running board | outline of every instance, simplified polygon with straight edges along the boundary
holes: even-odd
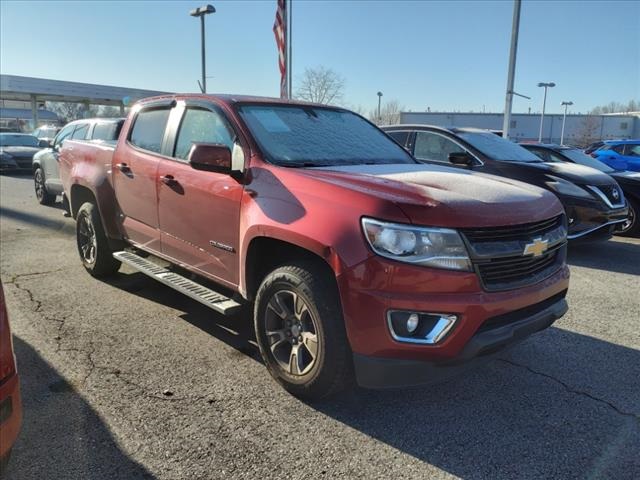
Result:
[[[238,302],[171,271],[135,254],[125,251],[120,251],[112,254],[114,258],[191,298],[220,313],[226,315],[233,313],[241,306]]]

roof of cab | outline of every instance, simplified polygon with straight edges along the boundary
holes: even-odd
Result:
[[[231,104],[246,103],[279,104],[288,105],[297,105],[338,109],[341,110],[343,109],[340,107],[315,103],[292,99],[284,99],[273,97],[243,95],[223,94],[179,93],[145,98],[138,101],[138,104],[154,103],[164,101],[190,99],[210,101],[213,100],[231,105]]]

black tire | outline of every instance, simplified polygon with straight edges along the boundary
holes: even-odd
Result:
[[[640,202],[635,199],[628,198],[629,210],[629,215],[630,223],[623,223],[621,228],[615,232],[616,235],[630,237],[636,237],[640,236]]]
[[[104,277],[114,274],[120,268],[121,262],[113,258],[113,252],[110,248],[103,227],[97,207],[92,203],[86,202],[79,209],[76,220],[76,232],[78,251],[84,267],[93,277]]]
[[[353,363],[352,354],[347,338],[336,284],[325,268],[312,262],[301,262],[279,267],[266,276],[257,293],[254,311],[254,323],[257,341],[261,354],[269,372],[287,391],[300,398],[308,400],[318,400],[335,394],[353,385]],[[272,307],[273,303],[282,306],[278,299],[286,303],[286,297],[291,297],[292,315],[286,317],[303,325],[302,330],[287,326],[285,318]],[[289,363],[287,370],[277,357],[284,355],[286,360],[288,346],[293,351],[295,339],[290,338],[300,332],[295,362]],[[307,342],[314,334],[316,338],[315,357],[311,354],[313,342]],[[268,322],[281,322],[283,328],[275,331]],[[314,360],[305,368],[304,357]],[[304,303],[305,310],[298,307],[298,302]],[[274,332],[267,336],[268,327]],[[287,336],[280,334],[286,329]],[[292,363],[297,365],[291,370]],[[302,362],[304,369],[299,368]]]
[[[44,180],[44,172],[41,167],[37,167],[34,173],[34,186],[35,190],[36,198],[41,205],[50,205],[54,203],[56,198],[56,195],[51,194],[47,191]]]

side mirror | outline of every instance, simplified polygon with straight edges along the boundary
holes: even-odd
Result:
[[[39,140],[39,147],[43,148],[47,148],[51,147],[51,145],[50,141],[42,139],[43,140]]]
[[[474,158],[467,152],[453,152],[448,154],[448,158],[449,162],[454,165],[458,165],[462,166],[471,167],[474,162]]]
[[[199,170],[211,171],[223,173],[231,173],[232,169],[232,158],[231,151],[227,146],[219,144],[199,143],[194,143],[189,152],[187,159],[192,168]]]

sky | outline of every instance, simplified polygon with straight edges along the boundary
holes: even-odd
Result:
[[[373,110],[377,104],[377,91],[383,91],[383,100],[396,100],[408,111],[504,111],[513,1],[437,1],[293,0],[293,66],[294,88],[306,68],[323,66],[334,70],[346,80],[344,106]],[[200,22],[187,13],[204,2],[192,1],[45,1],[0,1],[0,73],[175,92],[197,92],[200,75]],[[612,101],[640,100],[640,1],[563,1],[523,0],[514,90],[532,99],[514,98],[513,112],[540,111],[543,89],[537,87],[537,82],[554,82],[558,85],[548,92],[547,113],[561,112],[560,101],[573,101],[575,114]],[[279,76],[273,26],[277,1],[210,1],[218,11],[206,18],[208,92],[278,96]]]

